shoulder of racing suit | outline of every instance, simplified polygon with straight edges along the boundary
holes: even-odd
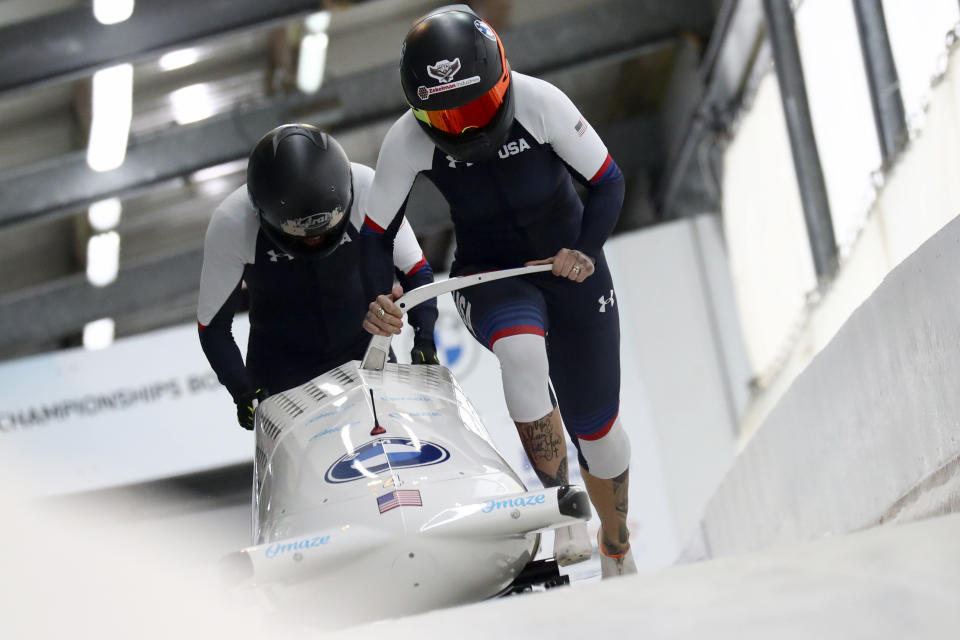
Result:
[[[603,166],[609,152],[596,132],[565,93],[550,83],[540,79],[514,72],[513,77],[516,105],[515,119],[541,144],[548,144],[571,167],[588,180]]]

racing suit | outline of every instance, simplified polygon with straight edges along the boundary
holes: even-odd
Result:
[[[362,358],[370,337],[361,327],[369,299],[392,285],[395,273],[405,291],[433,281],[433,273],[400,206],[385,222],[381,235],[360,234],[367,200],[374,177],[372,168],[351,162],[354,197],[348,225],[340,246],[330,256],[317,260],[298,260],[276,247],[260,229],[258,216],[243,186],[227,197],[214,213],[206,234],[197,314],[201,347],[220,381],[236,400],[259,388],[274,393],[296,386],[350,360]],[[245,365],[231,331],[233,316],[238,306],[242,283],[246,284],[250,302],[250,330]],[[435,300],[411,310],[411,322],[417,335],[432,339],[437,313]]]

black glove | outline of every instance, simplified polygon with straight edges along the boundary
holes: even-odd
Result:
[[[411,364],[440,364],[437,354],[436,344],[432,338],[417,337],[414,341],[414,345],[411,354]]]
[[[247,430],[253,430],[254,426],[254,413],[257,405],[268,397],[267,391],[260,389],[256,389],[242,395],[234,400],[237,406],[237,417],[239,425]]]

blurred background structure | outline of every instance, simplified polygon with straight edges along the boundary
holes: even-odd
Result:
[[[0,357],[7,358],[80,343],[87,324],[108,318],[117,338],[183,322],[193,317],[203,233],[214,206],[244,180],[245,157],[256,140],[271,127],[294,120],[315,123],[335,133],[353,160],[374,166],[382,136],[404,107],[396,67],[400,45],[412,20],[437,4],[420,0],[348,2],[234,0],[220,3],[146,0],[84,2],[3,0],[0,9],[0,223],[0,307],[3,319]],[[631,214],[620,223],[627,229],[658,220],[652,201],[667,164],[668,146],[683,127],[684,104],[671,104],[671,88],[681,81],[696,82],[697,67],[715,19],[716,0],[649,1],[525,0],[474,3],[503,35],[514,69],[546,77],[568,92],[604,135],[620,165],[630,173]],[[411,218],[432,263],[442,271],[449,262],[451,236],[443,202],[428,184],[419,186]],[[108,25],[99,21],[91,7],[127,7]]]
[[[623,329],[624,415],[629,417],[637,478],[631,485],[631,510],[643,570],[940,515],[960,508],[960,299],[955,276],[960,267],[960,2],[949,0],[478,0],[469,3],[501,33],[513,69],[549,80],[567,93],[601,134],[627,178],[626,203],[608,251],[617,285]],[[235,426],[228,398],[208,376],[193,327],[205,228],[216,205],[244,181],[246,154],[263,133],[282,122],[305,121],[332,131],[353,160],[374,166],[382,137],[405,107],[396,71],[400,44],[414,18],[443,3],[436,0],[221,0],[0,0],[0,429],[0,447],[27,452],[71,473],[35,493],[49,496],[97,490],[134,498],[124,517],[141,527],[175,514],[187,530],[199,521],[243,529],[248,509],[250,445]],[[449,309],[440,320],[439,346],[493,432],[504,422],[503,448],[516,447],[490,370]],[[420,179],[406,211],[436,272],[449,268],[453,238],[445,204],[431,184]],[[62,407],[131,384],[152,403],[109,424],[105,412]],[[93,493],[56,499],[55,505],[86,505]],[[142,462],[178,458],[181,465]]]

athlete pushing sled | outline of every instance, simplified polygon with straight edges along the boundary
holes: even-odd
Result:
[[[457,308],[471,334],[500,360],[506,404],[530,461],[545,487],[567,484],[568,468],[563,441],[564,425],[578,449],[582,476],[601,522],[600,545],[603,577],[636,572],[626,523],[630,446],[619,418],[619,322],[613,283],[602,248],[617,220],[624,195],[624,178],[598,135],[564,94],[547,82],[511,71],[499,36],[466,5],[450,5],[433,11],[416,22],[403,43],[400,65],[401,83],[410,109],[393,124],[381,147],[362,232],[381,235],[404,205],[417,174],[430,178],[449,202],[458,248],[451,274],[461,275],[532,264],[552,264],[552,273],[505,280],[457,294]],[[402,311],[394,303],[396,291],[371,303],[363,326],[372,334],[389,335],[400,332]],[[555,554],[561,563],[588,558],[592,549],[582,526],[558,532]],[[586,186],[587,200],[582,204],[573,187],[571,174]]]

